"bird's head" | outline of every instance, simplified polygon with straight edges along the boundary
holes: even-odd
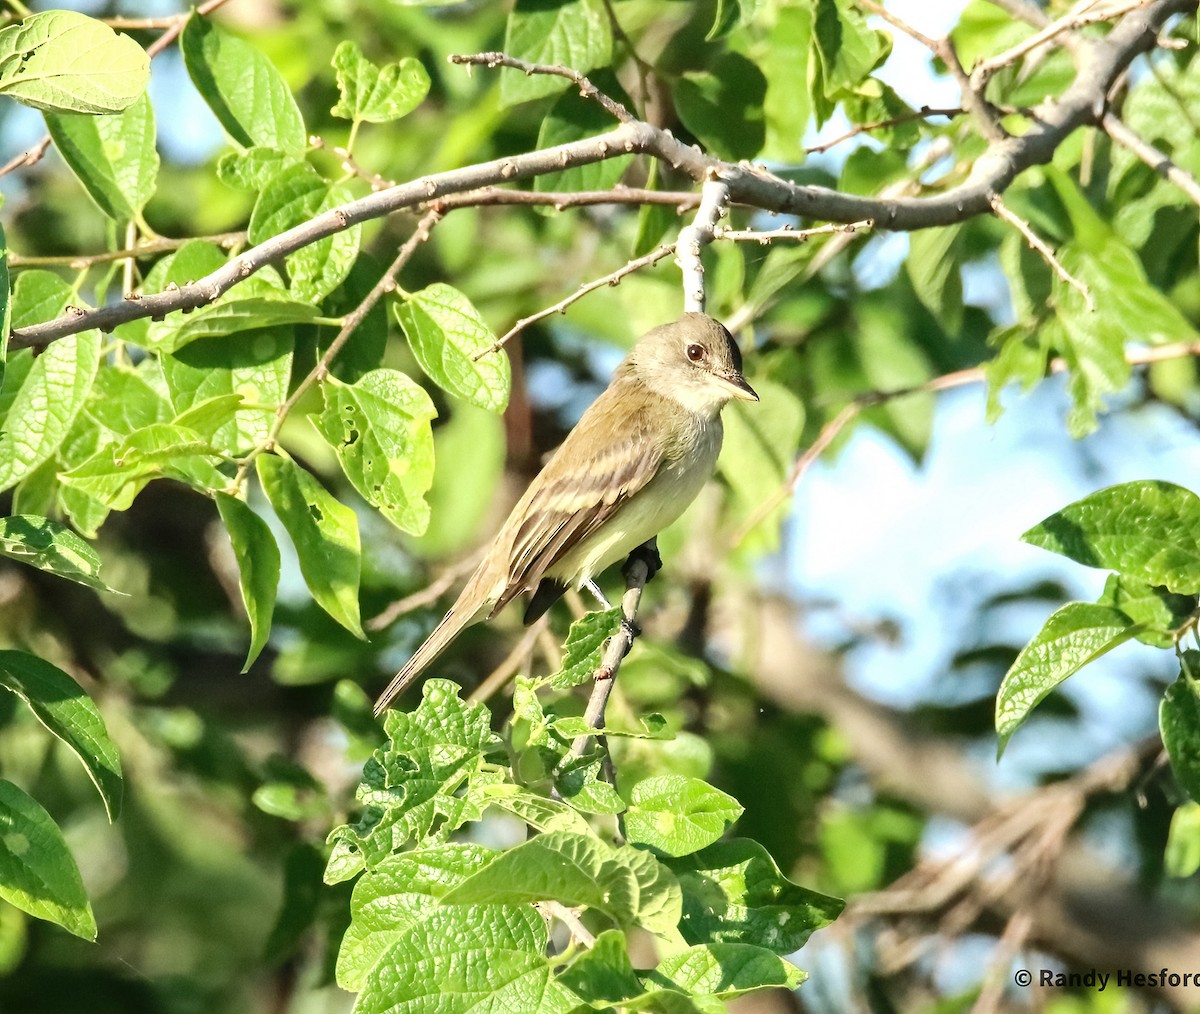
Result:
[[[630,353],[628,362],[641,380],[654,391],[677,401],[686,408],[701,415],[714,416],[732,399],[758,401],[758,396],[743,377],[741,352],[723,324],[702,313],[689,312],[673,322],[654,328],[641,338]]]

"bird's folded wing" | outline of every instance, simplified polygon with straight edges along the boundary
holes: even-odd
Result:
[[[545,573],[577,547],[655,476],[662,462],[661,441],[651,441],[643,427],[636,424],[620,430],[616,441],[588,447],[564,447],[542,474],[526,505],[512,544],[508,585],[493,609],[497,611],[526,589],[536,588]],[[570,463],[569,471],[555,465]]]

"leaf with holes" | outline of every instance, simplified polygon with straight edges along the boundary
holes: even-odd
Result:
[[[91,546],[72,530],[58,522],[43,517],[24,515],[0,518],[0,554],[66,579],[98,590],[119,593],[100,578],[101,559]]]

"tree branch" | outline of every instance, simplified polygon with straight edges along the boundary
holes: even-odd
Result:
[[[1094,300],[1088,287],[1066,269],[1046,243],[1036,234],[1028,223],[1013,212],[1005,205],[999,195],[994,195],[990,203],[996,216],[1014,227],[1026,240],[1029,246],[1038,253],[1057,276],[1080,293],[1090,312],[1095,310]]]
[[[463,65],[485,65],[490,68],[503,67],[519,70],[528,76],[543,75],[563,77],[575,83],[583,97],[595,102],[622,123],[631,121],[635,118],[624,106],[601,91],[586,77],[575,69],[559,65],[534,64],[499,52],[486,52],[478,54],[453,54],[448,57],[449,63]]]
[[[1101,126],[1114,142],[1126,148],[1161,176],[1179,188],[1195,203],[1200,205],[1200,180],[1173,162],[1171,158],[1140,137],[1112,112],[1106,112],[1101,121]]]
[[[718,222],[727,212],[729,197],[729,186],[714,175],[703,182],[700,205],[692,222],[680,230],[676,247],[676,261],[680,268],[683,277],[684,309],[688,312],[703,312],[705,307],[704,269],[701,256],[702,248],[713,241]]]

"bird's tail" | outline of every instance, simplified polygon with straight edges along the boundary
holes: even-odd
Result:
[[[464,608],[461,598],[445,615],[434,630],[392,680],[373,706],[376,718],[389,707],[392,702],[446,648],[463,629],[479,619],[482,610]]]

